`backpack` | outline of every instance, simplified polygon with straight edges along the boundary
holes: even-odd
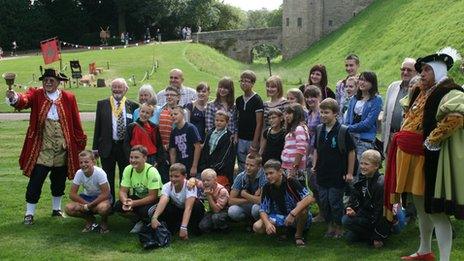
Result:
[[[346,148],[346,133],[348,132],[351,137],[351,135],[348,131],[348,126],[341,124],[340,127],[337,137],[337,141],[338,149],[341,154],[345,154],[347,153]],[[320,137],[322,130],[323,124],[319,124],[316,128],[316,141],[319,149],[320,145]],[[357,159],[357,156],[355,156],[354,171],[353,175],[355,176],[357,172],[359,163]],[[345,167],[347,167],[347,163],[345,163]],[[355,152],[356,154],[356,149]]]
[[[151,168],[155,168],[153,166],[149,166],[147,169],[145,174],[147,182],[148,182],[148,173]],[[135,168],[131,167],[130,177],[131,185],[132,187],[132,177],[134,169]]]
[[[348,126],[344,125],[340,125],[340,128],[337,137],[337,143],[339,151],[341,154],[345,154],[347,152],[346,149],[346,134],[348,130]],[[322,130],[323,124],[319,124],[316,128],[316,141],[319,149],[320,146],[320,137]]]

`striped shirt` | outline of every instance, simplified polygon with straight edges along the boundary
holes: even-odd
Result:
[[[159,129],[163,145],[166,146],[169,144],[171,131],[172,131],[173,121],[171,115],[171,110],[166,107],[161,110],[161,112],[159,118]]]
[[[300,125],[296,127],[295,131],[287,134],[285,138],[285,142],[281,157],[282,161],[282,168],[287,169],[293,169],[293,165],[295,161],[295,159],[298,154],[302,154],[302,157],[298,167],[299,170],[304,170],[306,167],[306,163],[308,144],[309,141],[307,127]]]
[[[205,115],[206,131],[207,132],[208,132],[215,127],[215,114],[218,110],[222,110],[227,112],[228,113],[230,118],[227,127],[233,134],[237,133],[236,109],[235,105],[234,105],[230,107],[226,111],[225,108],[221,105],[223,104],[213,101],[207,103]]]

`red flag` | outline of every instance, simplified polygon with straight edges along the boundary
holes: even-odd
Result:
[[[45,40],[41,42],[41,49],[44,61],[45,64],[49,64],[59,60],[61,59],[60,54],[59,40],[57,38],[53,38],[51,39]]]

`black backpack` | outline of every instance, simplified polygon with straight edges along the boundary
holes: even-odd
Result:
[[[171,241],[171,233],[167,228],[165,222],[161,222],[161,225],[157,229],[153,229],[150,224],[144,225],[141,230],[138,234],[139,240],[143,248],[147,250],[156,248],[165,247],[169,245]]]
[[[337,138],[337,142],[338,148],[341,154],[345,154],[346,152],[346,134],[348,130],[348,126],[344,125],[340,125],[340,127]],[[320,135],[322,131],[323,124],[319,124],[316,128],[316,141],[319,149],[320,145]]]
[[[351,135],[348,131],[348,126],[341,124],[340,127],[337,137],[337,141],[338,149],[341,154],[345,154],[347,153],[346,148],[346,133],[348,132],[351,137]],[[320,148],[320,137],[322,130],[323,124],[319,124],[316,128],[316,140],[318,148]],[[359,165],[356,155],[355,158],[354,171],[353,176],[357,176],[358,163]]]

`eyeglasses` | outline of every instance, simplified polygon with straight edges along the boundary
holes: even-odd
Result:
[[[400,69],[403,73],[404,71],[411,72],[413,71],[413,69],[407,68],[400,68]]]
[[[242,83],[251,84],[252,82],[250,80],[246,79],[242,79],[238,82]]]
[[[165,94],[166,97],[175,97],[179,95],[176,94]]]

